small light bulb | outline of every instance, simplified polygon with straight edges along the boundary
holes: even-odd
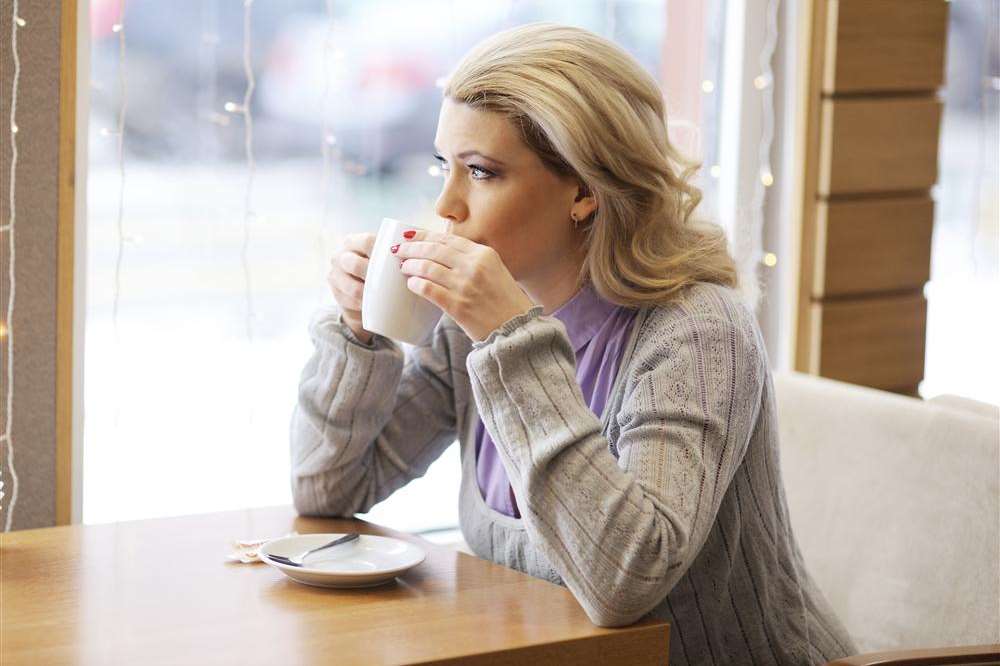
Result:
[[[753,83],[756,89],[761,90],[765,89],[769,84],[768,78],[763,75],[759,75],[754,79]]]
[[[441,170],[439,166],[435,165],[432,165],[428,167],[427,171],[430,176],[436,177],[441,175]]]
[[[332,134],[327,134],[325,135],[324,140],[327,145],[334,145],[336,142],[336,137]]]
[[[243,110],[242,105],[231,102],[225,102],[224,107],[225,111],[232,113],[242,112]]]
[[[770,252],[764,254],[762,261],[766,267],[774,267],[777,262],[777,258],[775,254]]]
[[[113,23],[112,30],[115,34],[121,32],[122,28],[122,24],[118,23],[114,24]]]
[[[15,134],[19,131],[19,129],[17,125],[13,123],[11,125],[11,132]]]
[[[714,83],[710,80],[704,80],[701,85],[701,88],[704,93],[710,93],[714,91]]]
[[[769,187],[774,184],[774,180],[773,175],[769,172],[763,172],[761,175],[761,181],[765,187]]]
[[[26,25],[26,21],[22,18],[19,16],[15,18],[16,25],[20,27],[25,27]]]
[[[710,166],[710,175],[715,178],[719,178],[721,174],[721,166],[717,165]]]

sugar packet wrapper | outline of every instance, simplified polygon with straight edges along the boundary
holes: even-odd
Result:
[[[232,542],[232,550],[227,556],[227,560],[243,563],[249,563],[262,562],[258,553],[258,549],[265,543],[279,537],[269,537],[265,538],[252,540],[236,540]],[[296,531],[293,531],[283,536],[292,536],[300,534]]]

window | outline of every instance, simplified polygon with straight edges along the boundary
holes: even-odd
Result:
[[[996,404],[1000,403],[1000,387],[996,379],[1000,370],[1000,355],[995,341],[1000,330],[1000,311],[997,307],[998,247],[998,95],[1000,88],[1000,52],[997,31],[1000,10],[995,2],[953,2],[950,6],[946,82],[942,96],[945,102],[939,146],[939,182],[933,194],[936,203],[931,260],[931,279],[925,290],[928,302],[925,378],[919,389],[924,397],[950,393]]]
[[[437,82],[472,44],[505,27],[543,19],[576,25],[615,39],[661,81],[666,70],[662,57],[669,16],[683,16],[685,3],[660,1],[580,2],[334,1],[258,0],[252,4],[206,0],[187,12],[154,0],[128,0],[124,22],[118,15],[119,0],[92,0],[92,104],[90,115],[89,235],[83,517],[91,523],[289,503],[288,426],[302,368],[313,350],[305,327],[317,306],[333,302],[325,281],[330,256],[343,234],[374,229],[383,215],[414,220],[430,215],[441,183],[429,174],[440,94]],[[457,525],[458,447],[453,445],[428,472],[362,517],[399,529],[416,531]],[[720,71],[722,0],[712,0],[697,17],[688,44],[706,43],[689,65],[702,101],[679,111],[671,130],[701,124],[694,147],[711,163],[715,158],[720,106],[713,81]],[[255,81],[244,121],[248,65]],[[709,209],[715,196],[712,183],[704,181]],[[251,27],[245,53],[244,21]],[[117,130],[123,104],[123,134]]]

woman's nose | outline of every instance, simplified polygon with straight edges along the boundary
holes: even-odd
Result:
[[[454,185],[450,184],[450,179],[446,176],[445,183],[435,205],[435,211],[439,217],[446,219],[453,223],[463,221],[468,215],[468,208],[461,193]]]

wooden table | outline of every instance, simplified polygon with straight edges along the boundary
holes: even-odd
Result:
[[[112,524],[58,527],[5,533],[0,539],[0,663],[189,664],[445,663],[480,664],[666,664],[668,651],[668,624],[646,620],[626,628],[599,628],[590,622],[568,589],[422,539],[358,520],[301,518],[288,506]],[[387,585],[359,590],[324,589],[297,584],[269,565],[226,562],[232,540],[281,536],[293,530],[301,533],[354,531],[406,539],[427,549],[428,559]]]

